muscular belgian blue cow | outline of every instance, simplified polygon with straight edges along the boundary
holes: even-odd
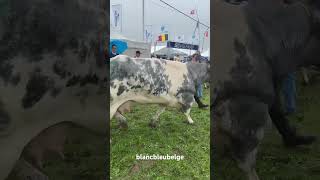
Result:
[[[107,69],[99,53],[100,40],[98,35],[107,30],[106,21],[106,9],[102,7],[103,1],[98,0],[90,1],[73,0],[63,1],[46,0],[48,1],[30,0],[23,1],[15,0],[8,1],[7,14],[0,17],[0,112],[0,180],[5,179],[15,165],[26,145],[41,132],[47,128],[64,121],[69,121],[97,132],[105,134],[107,123],[106,111],[107,105],[107,89],[106,85]]]
[[[231,5],[222,1],[214,1],[214,47],[214,53],[213,80],[215,80],[212,109],[214,117],[212,125],[217,126],[217,131],[224,135],[229,140],[228,144],[231,148],[234,158],[238,161],[239,167],[247,173],[249,178],[253,180],[258,179],[255,169],[257,148],[262,139],[265,124],[271,119],[281,135],[286,145],[293,146],[312,143],[316,138],[312,136],[300,136],[290,124],[281,110],[280,95],[280,86],[284,77],[289,73],[296,71],[298,67],[313,64],[319,64],[320,47],[318,30],[318,5],[312,3],[288,2],[276,0],[249,0],[245,3],[239,3],[242,1],[230,0]]]
[[[205,63],[189,63],[185,64],[180,62],[163,60],[150,58],[131,58],[122,54],[111,59],[110,64],[110,91],[111,95],[110,114],[110,119],[114,116],[119,107],[126,102],[131,101],[143,104],[160,104],[161,106],[155,117],[152,118],[154,123],[165,109],[166,106],[179,108],[185,114],[188,121],[191,125],[193,121],[189,114],[194,100],[195,86],[198,81],[205,82],[208,78],[209,65]]]

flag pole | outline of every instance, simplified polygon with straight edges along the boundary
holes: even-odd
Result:
[[[144,30],[145,26],[145,0],[142,0],[142,33],[143,37],[142,35],[143,42],[145,39],[145,28]]]

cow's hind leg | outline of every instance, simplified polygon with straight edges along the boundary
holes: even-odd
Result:
[[[24,159],[22,157],[17,163],[15,167],[9,177],[12,177],[13,179],[18,178],[16,179],[31,180],[49,180],[48,176],[47,176],[31,164]]]
[[[149,122],[149,126],[153,128],[157,127],[157,124],[159,124],[159,118],[161,114],[165,111],[166,107],[164,106],[160,106],[159,110],[158,110],[154,116],[152,118],[150,124]]]
[[[264,127],[259,127],[261,128],[253,129],[241,129],[236,133],[232,135],[231,140],[231,146],[234,157],[236,160],[240,169],[244,171],[247,175],[249,180],[259,180],[255,167],[256,167],[256,157],[258,146],[262,139],[264,134]]]
[[[117,119],[119,123],[119,127],[122,128],[126,128],[124,129],[128,128],[128,124],[126,119],[118,110],[115,114],[115,118]]]

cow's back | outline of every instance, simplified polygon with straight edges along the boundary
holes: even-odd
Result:
[[[105,114],[107,90],[105,85],[107,74],[106,67],[99,54],[99,34],[106,30],[105,11],[101,5],[102,0],[90,1],[73,0],[67,1],[51,1],[28,0],[24,1],[12,0],[9,4],[9,12],[8,17],[0,17],[0,103],[0,144],[1,148],[0,159],[0,179],[4,179],[15,163],[25,145],[34,137],[45,128],[63,121],[71,121],[96,131],[105,132],[106,123]]]
[[[156,96],[166,95],[171,93],[171,95],[176,94],[178,90],[182,85],[185,80],[188,80],[188,76],[187,67],[185,64],[179,62],[162,60],[153,58],[131,58],[127,56],[121,56],[121,55],[111,59],[110,66],[111,74],[110,73],[111,81],[111,91],[114,90],[112,94],[115,96],[119,96],[123,93],[127,92],[144,93],[145,95]]]

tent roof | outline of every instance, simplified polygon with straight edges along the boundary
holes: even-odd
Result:
[[[193,50],[183,49],[172,48],[168,48],[165,46],[156,46],[156,49],[155,46],[152,46],[151,49],[151,53],[157,52],[154,54],[160,54],[156,51],[165,52],[166,55],[167,53],[166,51],[176,52],[176,54],[183,55],[191,55],[195,53],[197,51]],[[166,50],[167,49],[173,49],[171,50]],[[162,50],[163,48],[164,50]],[[160,51],[161,50],[163,51]]]
[[[178,50],[179,49],[171,48],[164,47],[160,48],[160,49],[153,52],[154,54],[159,55],[181,55],[183,56],[188,55],[188,54]]]
[[[158,51],[164,48],[166,48],[166,46],[152,46],[151,49],[151,53],[155,53],[153,52]]]
[[[209,49],[207,50],[202,53],[200,54],[205,57],[209,57],[210,55],[210,50]]]

